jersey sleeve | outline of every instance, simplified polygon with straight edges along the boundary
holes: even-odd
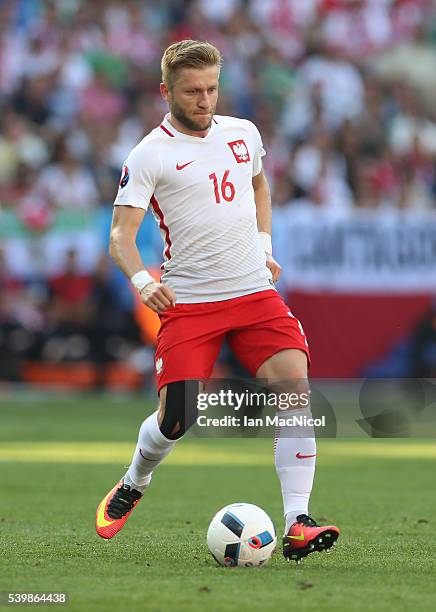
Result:
[[[262,168],[262,158],[266,153],[263,144],[261,136],[256,126],[252,123],[251,123],[254,142],[253,170],[252,176],[256,176],[261,172]]]
[[[148,153],[147,148],[143,148],[135,147],[131,152],[124,163],[119,183],[118,192],[113,205],[126,205],[141,208],[147,211],[150,201],[150,199],[154,192],[157,179],[159,161],[156,154],[152,155]]]

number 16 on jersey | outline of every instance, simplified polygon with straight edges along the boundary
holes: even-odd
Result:
[[[235,193],[235,187],[233,183],[227,180],[230,172],[230,170],[226,170],[219,186],[219,181],[217,175],[213,173],[209,175],[209,179],[214,182],[213,183],[215,199],[217,204],[221,203],[220,191],[222,197],[226,202],[230,202],[234,199]]]

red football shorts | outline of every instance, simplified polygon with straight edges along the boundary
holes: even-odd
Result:
[[[170,382],[193,379],[209,379],[224,340],[227,340],[235,356],[254,378],[259,367],[270,357],[280,351],[287,349],[299,349],[305,352],[310,364],[310,358],[307,340],[300,322],[293,315],[281,296],[273,289],[223,301],[191,304],[177,304],[160,314],[161,326],[158,334],[155,361],[155,369],[158,391]]]

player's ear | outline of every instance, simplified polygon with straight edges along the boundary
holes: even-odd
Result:
[[[168,98],[169,91],[167,85],[163,82],[161,82],[160,85],[160,92],[162,96],[166,101]]]

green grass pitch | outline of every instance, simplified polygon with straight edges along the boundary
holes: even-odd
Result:
[[[324,440],[319,443],[319,457],[311,510],[313,517],[334,522],[343,530],[337,546],[330,555],[315,553],[298,566],[284,561],[279,547],[270,564],[259,569],[229,569],[218,567],[206,549],[205,535],[210,518],[220,507],[235,501],[253,502],[266,509],[282,535],[281,497],[272,459],[272,442],[265,439],[200,440],[192,437],[181,441],[166,463],[157,470],[152,485],[122,532],[111,541],[102,541],[94,532],[94,511],[100,499],[124,472],[123,466],[128,463],[142,417],[153,408],[148,403],[107,396],[96,397],[44,398],[29,400],[0,400],[0,591],[67,591],[70,597],[69,611],[145,610],[152,612],[187,611],[333,610],[428,611],[436,609],[436,497],[435,490],[436,450],[432,440]]]

